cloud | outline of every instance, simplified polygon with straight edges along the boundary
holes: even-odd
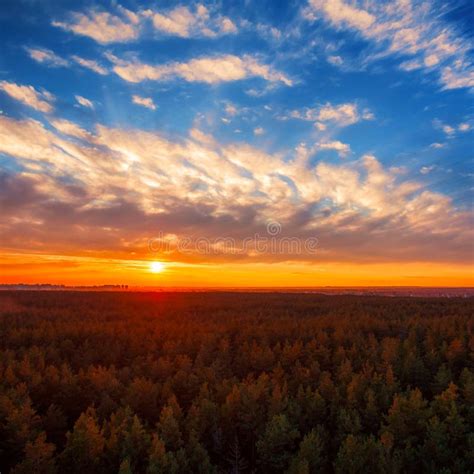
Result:
[[[48,49],[40,48],[25,48],[31,58],[37,62],[46,64],[52,67],[66,67],[70,64],[68,61],[62,58],[57,55],[52,51]]]
[[[224,109],[227,115],[232,116],[232,117],[238,114],[238,108],[233,103],[227,102]]]
[[[155,29],[165,34],[177,36],[185,38],[196,37],[209,37],[211,38],[227,34],[233,34],[238,32],[237,27],[229,18],[218,15],[213,15],[205,5],[197,4],[193,12],[187,6],[180,6],[168,11],[158,12],[150,10],[145,11],[144,14],[152,19],[152,23]]]
[[[27,51],[31,58],[40,63],[53,67],[71,67],[71,62],[59,56],[49,49],[37,48],[26,48]],[[105,75],[109,72],[95,60],[86,59],[76,55],[72,55],[70,59],[81,66],[91,70],[101,75]]]
[[[190,137],[197,142],[207,145],[212,146],[214,146],[216,143],[214,139],[211,135],[206,134],[197,128],[192,128],[189,133]]]
[[[79,95],[75,95],[75,98],[78,104],[86,108],[94,109],[95,108],[93,102],[88,99],[83,97]]]
[[[454,134],[455,133],[455,129],[449,125],[443,125],[442,128],[443,132],[447,135],[450,136]]]
[[[146,97],[142,97],[137,95],[133,95],[132,98],[132,102],[135,104],[148,108],[152,110],[156,110],[156,106],[154,103],[152,98]]]
[[[432,67],[437,65],[440,61],[439,57],[435,54],[430,54],[424,57],[424,65],[427,67]]]
[[[438,149],[446,147],[445,146],[445,144],[440,143],[436,142],[435,142],[430,145],[430,148]]]
[[[155,30],[163,34],[185,38],[202,37],[213,38],[238,32],[237,26],[230,18],[220,15],[200,3],[191,8],[187,6],[178,6],[172,9],[158,11],[150,9],[133,12],[122,7],[118,7],[112,12],[95,10],[84,13],[73,13],[67,21],[53,21],[53,25],[75,34],[88,37],[102,44],[133,41],[137,39],[149,21]]]
[[[254,135],[259,136],[264,134],[265,132],[265,130],[261,127],[255,127],[253,131]]]
[[[400,69],[401,69],[407,72],[413,71],[421,68],[423,65],[421,61],[417,59],[413,59],[411,60],[405,61],[400,64]]]
[[[327,59],[329,63],[336,66],[340,66],[343,64],[343,60],[340,56],[336,55],[329,55]]]
[[[424,70],[428,72],[437,71],[443,89],[466,88],[474,88],[474,67],[469,59],[470,43],[452,24],[444,20],[438,9],[427,2],[412,0],[399,0],[392,2],[379,2],[375,0],[361,1],[329,0],[310,0],[303,16],[309,21],[313,22],[321,18],[337,29],[345,29],[356,32],[371,43],[376,50],[374,54],[366,54],[367,60],[376,60],[392,54],[403,59],[400,68],[405,71]]]
[[[454,124],[450,125],[445,123],[438,119],[434,119],[432,123],[434,128],[443,131],[448,138],[453,138],[458,132],[463,133],[469,132],[471,129],[470,123],[466,122],[460,123],[456,125]]]
[[[278,44],[283,37],[282,32],[277,28],[271,25],[260,23],[253,25],[249,22],[245,22],[245,26],[254,28],[259,34],[261,36],[268,41]]]
[[[474,71],[471,65],[465,65],[461,66],[455,67],[447,66],[442,69],[441,80],[443,84],[445,89],[470,88],[470,89],[474,88]]]
[[[244,143],[220,144],[215,138],[193,128],[187,136],[173,140],[156,131],[130,130],[96,125],[94,133],[88,133],[72,122],[56,119],[51,122],[61,133],[46,129],[39,121],[17,120],[0,115],[0,151],[16,161],[18,172],[6,180],[8,206],[0,228],[0,241],[12,248],[42,249],[57,252],[80,248],[88,254],[105,251],[141,255],[148,253],[148,241],[160,232],[180,238],[191,235],[206,237],[230,236],[238,241],[264,231],[268,219],[277,217],[282,226],[282,235],[303,238],[316,235],[322,246],[322,252],[316,255],[276,255],[250,252],[238,258],[242,261],[266,261],[296,259],[308,261],[443,261],[463,262],[470,253],[473,234],[472,215],[457,208],[446,195],[425,190],[421,183],[404,179],[397,170],[387,169],[371,154],[355,162],[336,165],[319,160],[315,166],[310,164],[307,153],[301,152],[292,159],[280,154],[270,154]],[[181,262],[184,256],[171,247],[167,257]],[[214,256],[195,254],[185,258],[213,260]],[[27,195],[18,191],[24,188],[30,190]]]
[[[236,33],[239,31],[233,21],[228,18],[224,17],[219,20],[219,29],[221,33],[230,34]]]
[[[420,169],[420,173],[424,175],[428,174],[436,168],[435,164],[430,166],[424,166]]]
[[[96,60],[86,59],[76,55],[71,55],[71,59],[81,66],[85,68],[89,69],[101,75],[106,75],[108,74],[108,70],[99,64]]]
[[[44,158],[46,164],[55,154],[53,148],[55,143],[56,137],[53,133],[46,130],[40,122],[31,119],[27,120],[15,120],[4,116],[0,116],[0,145],[2,152],[8,155],[22,159],[39,161]]]
[[[50,102],[54,101],[54,96],[50,93],[46,91],[39,92],[32,86],[19,85],[15,83],[4,81],[0,81],[0,89],[16,100],[17,100],[28,106],[45,113],[49,113],[54,109]]]
[[[290,117],[297,119],[315,122],[315,126],[320,130],[325,130],[327,122],[339,127],[343,127],[354,124],[363,120],[372,120],[374,117],[373,113],[367,108],[360,110],[360,109],[357,103],[345,103],[334,105],[329,102],[325,104],[314,108],[306,108],[290,112]]]
[[[241,80],[253,77],[260,77],[270,82],[281,82],[288,86],[292,86],[292,81],[282,73],[275,70],[270,66],[259,63],[256,59],[250,56],[239,57],[232,55],[213,56],[196,58],[184,63],[175,62],[159,65],[151,65],[142,63],[137,60],[130,61],[122,59],[108,53],[107,58],[114,64],[113,71],[126,81],[137,83],[147,80],[156,81],[166,81],[177,77],[189,82],[202,82],[210,84]]]
[[[349,153],[350,155],[351,150],[349,145],[336,140],[337,141],[321,142],[317,144],[317,148],[321,149],[322,150],[332,150],[336,151],[339,155],[341,157],[346,157]]]
[[[366,30],[373,25],[376,19],[373,15],[362,9],[357,8],[340,0],[310,0],[309,4],[315,11],[322,11],[325,16],[336,26],[346,26],[355,28],[361,30]]]
[[[124,8],[118,7],[117,14],[113,14],[103,11],[93,11],[86,13],[72,13],[70,21],[52,21],[53,25],[67,31],[73,32],[74,34],[88,37],[99,43],[105,44],[117,42],[127,42],[136,39],[139,33],[139,17],[134,13]]]
[[[81,139],[88,140],[91,138],[90,133],[83,129],[75,123],[67,120],[61,119],[51,120],[51,124],[60,132],[67,135]]]
[[[345,158],[351,153],[351,149],[349,145],[337,140],[324,140],[316,143],[312,146],[308,148],[305,143],[301,143],[295,148],[296,154],[296,160],[300,163],[305,163],[311,157],[318,153],[319,151],[332,150],[336,151],[341,158]]]

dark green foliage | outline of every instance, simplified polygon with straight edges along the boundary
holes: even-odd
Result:
[[[306,435],[301,442],[297,453],[292,460],[289,472],[291,474],[296,474],[302,472],[325,472],[327,469],[327,462],[325,444],[327,441],[327,435],[321,427],[316,427]]]
[[[420,298],[239,293],[92,293],[86,292],[0,292],[0,472],[54,474],[61,472],[97,474],[281,473],[298,474],[327,473],[470,473],[474,464],[474,345],[472,300],[459,298]]]
[[[272,417],[267,424],[264,432],[257,442],[257,449],[259,456],[261,465],[264,472],[283,472],[288,466],[292,453],[295,449],[296,441],[299,437],[299,432],[293,427],[284,414],[279,414]]]

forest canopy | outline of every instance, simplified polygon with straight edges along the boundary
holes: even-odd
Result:
[[[425,298],[297,294],[217,293],[13,292],[0,292],[0,472],[17,474],[90,473],[293,473],[468,473],[474,465],[474,394],[472,298]]]

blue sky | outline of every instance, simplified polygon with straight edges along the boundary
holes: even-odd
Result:
[[[434,232],[442,249],[440,259],[462,261],[471,255],[473,107],[474,73],[472,62],[472,2],[423,2],[404,0],[390,2],[337,0],[192,2],[3,0],[0,15],[0,105],[4,142],[0,147],[0,162],[7,196],[16,218],[3,228],[6,247],[28,251],[30,243],[18,243],[18,215],[31,224],[34,204],[14,201],[19,196],[8,195],[22,186],[33,187],[41,226],[61,221],[72,233],[77,226],[85,226],[93,237],[89,250],[96,251],[120,231],[125,245],[137,250],[148,235],[161,225],[175,237],[191,227],[193,232],[238,234],[245,222],[250,230],[271,218],[280,220],[293,235],[307,235],[311,229],[327,237],[328,259],[345,260],[351,241],[372,236],[374,221],[389,234],[401,229],[411,259],[419,257],[423,234]],[[126,205],[133,218],[166,216],[163,222],[135,232],[119,218],[110,217],[118,207]],[[33,248],[60,254],[66,244],[39,227]],[[383,241],[373,233],[376,258],[400,259],[399,251],[383,253]],[[108,225],[101,226],[83,216],[92,209],[107,214]],[[334,220],[316,226],[318,208],[328,206]],[[65,222],[63,216],[54,214],[60,204],[78,217]],[[192,225],[170,217],[189,208]],[[331,229],[341,241],[330,247]],[[311,217],[297,225],[299,214],[306,213]],[[67,186],[74,185],[78,195],[71,196]],[[453,235],[445,235],[442,230],[452,225]],[[357,223],[339,225],[349,216]],[[432,249],[420,258],[432,259]],[[221,179],[214,173],[222,167]]]

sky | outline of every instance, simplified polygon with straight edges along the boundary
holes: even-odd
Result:
[[[473,4],[468,1],[236,0],[203,2],[135,1],[1,0],[0,23],[0,283],[117,284],[164,287],[317,286],[362,285],[473,286],[473,133],[474,125]]]

